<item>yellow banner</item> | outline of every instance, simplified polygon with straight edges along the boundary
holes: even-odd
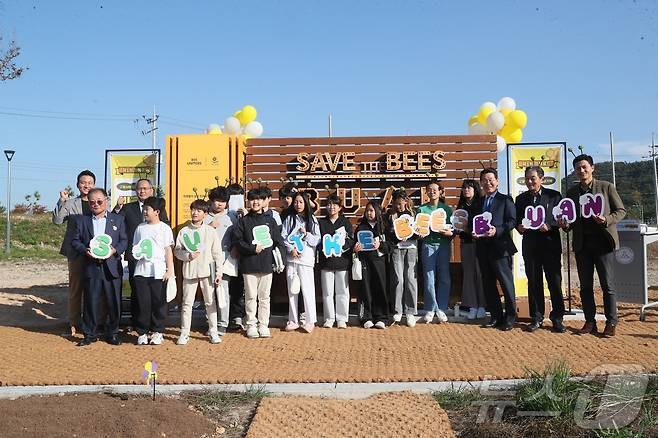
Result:
[[[108,187],[112,207],[116,205],[119,196],[126,197],[125,203],[137,200],[135,189],[135,185],[138,180],[142,178],[148,178],[154,186],[157,184],[157,155],[152,153],[130,153],[128,152],[117,154],[111,152],[110,169],[110,187]]]
[[[166,161],[167,176],[166,195],[167,204],[171,220],[171,225],[174,229],[190,220],[190,204],[197,199],[208,199],[208,191],[218,186],[226,186],[230,182],[237,182],[244,174],[244,141],[238,138],[224,135],[198,134],[196,135],[181,135],[167,138]]]
[[[562,172],[562,146],[552,147],[530,146],[510,146],[510,177],[511,187],[510,196],[515,199],[520,194],[528,190],[525,184],[525,168],[531,166],[540,166],[544,171],[544,186],[559,191]],[[518,250],[513,259],[513,268],[516,296],[528,297],[527,281],[522,252],[522,237],[516,230],[513,234],[514,242]],[[545,297],[550,295],[545,281],[544,287]]]

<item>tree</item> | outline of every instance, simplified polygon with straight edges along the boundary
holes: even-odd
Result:
[[[16,59],[20,54],[21,49],[16,43],[16,41],[12,39],[6,49],[0,48],[0,81],[5,81],[19,78],[28,67],[19,67],[16,63]],[[0,44],[3,38],[0,34]]]

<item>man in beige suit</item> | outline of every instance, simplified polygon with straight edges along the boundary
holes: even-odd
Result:
[[[70,198],[68,192],[60,191],[60,197],[54,210],[52,220],[56,224],[67,223],[67,229],[59,252],[68,258],[69,284],[68,310],[70,334],[76,335],[76,327],[80,327],[81,323],[83,288],[83,272],[85,264],[85,258],[71,248],[71,240],[75,232],[76,221],[69,219],[83,214],[90,215],[91,213],[87,198],[89,191],[95,187],[95,176],[90,170],[84,170],[77,176],[77,187],[80,192],[78,197]]]
[[[593,275],[596,268],[603,293],[604,309],[606,324],[603,333],[604,338],[615,336],[615,328],[618,322],[616,301],[613,283],[614,252],[619,246],[616,224],[625,217],[626,211],[614,185],[605,181],[600,181],[593,178],[594,164],[591,156],[583,154],[574,158],[573,165],[576,174],[580,180],[579,184],[569,189],[566,196],[574,201],[576,206],[577,218],[575,222],[569,225],[564,221],[560,221],[560,226],[566,230],[573,230],[573,246],[575,253],[579,279],[581,300],[586,322],[579,334],[598,333],[595,317],[596,309],[593,291]],[[602,213],[588,218],[581,216],[580,197],[586,194],[603,195],[604,207]]]

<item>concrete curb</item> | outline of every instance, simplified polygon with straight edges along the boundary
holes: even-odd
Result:
[[[411,391],[417,393],[427,393],[452,389],[480,389],[511,390],[524,379],[511,379],[509,380],[472,381],[423,382],[356,383],[314,383],[302,384],[298,383],[284,384],[191,384],[157,385],[156,390],[157,394],[166,395],[179,394],[185,391],[230,391],[245,392],[251,390],[262,390],[274,395],[299,395],[341,399],[363,399],[375,394],[389,392]],[[102,393],[148,395],[152,394],[152,387],[145,385],[55,385],[51,386],[22,386],[0,387],[0,399],[13,399],[30,396],[41,395],[60,395],[76,393]]]

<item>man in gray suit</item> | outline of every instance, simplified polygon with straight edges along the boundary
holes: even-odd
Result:
[[[616,224],[625,217],[626,211],[614,185],[605,181],[600,181],[593,178],[594,167],[593,158],[588,155],[582,154],[574,158],[573,163],[574,170],[580,181],[578,185],[571,187],[565,195],[575,201],[577,216],[576,222],[569,225],[562,219],[558,225],[565,230],[573,230],[573,246],[575,253],[580,286],[581,301],[586,321],[579,334],[598,334],[595,317],[596,309],[593,291],[593,275],[596,268],[603,293],[604,310],[606,321],[603,337],[611,337],[615,335],[615,328],[618,322],[616,301],[613,284],[614,251],[619,248],[619,243]],[[604,208],[601,214],[586,218],[581,215],[580,197],[586,194],[602,194],[604,201]]]
[[[60,253],[68,258],[69,284],[68,311],[70,332],[71,336],[76,334],[76,327],[80,327],[81,322],[83,287],[83,275],[85,258],[71,248],[71,240],[75,232],[75,221],[68,219],[75,215],[91,214],[87,197],[90,190],[95,187],[95,176],[90,170],[84,170],[77,176],[77,187],[80,192],[80,196],[73,198],[69,197],[68,191],[60,191],[60,197],[53,212],[52,221],[56,224],[67,223],[67,229],[61,246]]]

